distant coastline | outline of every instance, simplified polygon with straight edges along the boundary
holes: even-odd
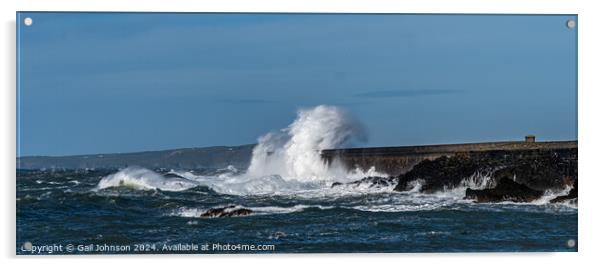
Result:
[[[111,153],[64,156],[31,156],[17,157],[17,169],[114,169],[123,168],[129,166],[136,166],[154,169],[155,168],[195,169],[204,168],[224,168],[230,165],[235,167],[244,169],[249,165],[253,148],[255,144],[235,146],[217,146],[198,148],[186,148],[155,151],[136,152],[126,153]]]

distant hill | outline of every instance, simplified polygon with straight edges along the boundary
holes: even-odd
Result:
[[[246,169],[250,163],[252,154],[252,150],[255,145],[232,146],[219,146],[199,148],[188,148],[154,151],[127,153],[98,154],[67,156],[26,156],[17,158],[17,169],[37,169],[48,168],[71,169],[98,168],[120,168],[130,166],[137,166],[149,168],[163,168],[186,169],[211,168],[224,168],[230,165],[240,169]]]

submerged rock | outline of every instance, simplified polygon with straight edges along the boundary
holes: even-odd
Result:
[[[331,188],[338,187],[336,186],[348,185],[359,186],[364,184],[368,185],[369,188],[378,187],[386,187],[391,186],[396,184],[397,180],[395,177],[387,177],[369,176],[371,177],[366,177],[359,180],[347,183],[334,182],[331,186]]]
[[[578,186],[577,181],[576,179],[573,185],[573,186],[567,195],[561,196],[559,196],[551,200],[550,199],[550,203],[556,203],[565,201],[570,200],[577,199],[578,197]]]
[[[504,201],[521,202],[530,202],[543,196],[543,191],[532,189],[525,185],[516,182],[506,177],[499,180],[494,188],[484,189],[480,190],[466,189],[466,194],[465,199],[473,199],[477,202],[500,202]]]
[[[233,205],[228,206],[219,208],[212,208],[206,211],[199,216],[202,217],[206,217],[210,218],[221,217],[233,217],[250,215],[252,212],[252,210],[244,208],[238,208]]]

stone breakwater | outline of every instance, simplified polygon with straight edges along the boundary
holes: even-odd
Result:
[[[568,195],[558,197],[550,202],[566,201],[577,198],[577,141],[558,141],[554,142],[505,142],[399,147],[369,148],[359,148],[322,151],[322,156],[326,162],[331,163],[337,159],[350,168],[361,168],[366,169],[374,166],[377,171],[390,174],[389,180],[396,183],[395,191],[415,190],[417,183],[421,192],[430,193],[456,187],[465,186],[467,181],[484,178],[488,179],[484,189],[466,189],[466,198],[481,202],[497,202],[504,201],[527,202],[540,198],[546,190],[560,191],[568,187],[573,187]],[[381,179],[369,178],[364,180],[368,182],[373,180],[382,183]]]

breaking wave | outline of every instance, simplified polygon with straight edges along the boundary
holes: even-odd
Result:
[[[448,206],[454,203],[471,203],[472,201],[463,199],[467,188],[476,189],[492,188],[496,185],[491,173],[476,173],[464,179],[459,185],[433,193],[425,194],[420,192],[424,181],[419,179],[409,183],[409,190],[405,192],[393,192],[396,183],[381,183],[376,186],[368,180],[364,182],[362,178],[370,177],[387,179],[388,174],[378,173],[374,167],[367,170],[357,168],[350,170],[340,162],[325,162],[320,155],[321,150],[342,147],[352,142],[366,141],[366,134],[364,128],[359,122],[342,109],[330,106],[318,106],[313,108],[299,110],[295,121],[285,128],[272,132],[260,137],[253,151],[250,165],[246,171],[240,171],[232,166],[204,175],[196,174],[190,171],[170,171],[165,176],[147,169],[136,167],[126,168],[103,178],[96,186],[96,190],[119,187],[125,187],[138,190],[182,191],[201,186],[205,186],[220,194],[240,196],[279,195],[293,196],[299,199],[334,199],[342,197],[381,194],[373,201],[368,201],[364,198],[351,208],[366,211],[397,211],[428,210]],[[544,205],[557,196],[567,194],[571,187],[558,191],[547,191],[542,198],[529,204]]]
[[[141,190],[154,190],[159,189],[165,191],[183,191],[198,186],[199,184],[190,180],[182,178],[167,178],[155,172],[144,168],[134,167],[129,167],[107,176],[100,180],[96,188],[98,190],[109,188],[124,187]]]
[[[280,130],[268,133],[258,139],[258,143],[253,150],[251,162],[246,172],[240,173],[233,167],[225,168],[220,170],[221,174],[208,176],[196,175],[190,172],[173,172],[182,178],[166,178],[157,173],[146,169],[130,167],[102,179],[98,185],[98,189],[113,187],[129,187],[137,189],[159,189],[169,191],[181,191],[197,186],[207,186],[219,193],[237,195],[270,194],[288,194],[301,191],[325,188],[329,187],[333,182],[349,182],[369,176],[388,176],[377,172],[372,168],[366,171],[358,168],[350,171],[338,161],[327,163],[323,160],[320,154],[321,150],[341,147],[351,142],[366,141],[366,134],[362,125],[348,113],[337,107],[321,105],[310,109],[302,109],[298,111],[296,120],[287,127]]]
[[[322,150],[342,147],[352,141],[366,141],[366,134],[362,125],[348,113],[337,107],[321,105],[310,109],[302,109],[298,111],[297,119],[287,127],[278,131],[269,133],[259,138],[257,146],[253,149],[253,156],[246,175],[253,177],[260,177],[270,175],[277,175],[288,181],[292,180],[303,181],[347,181],[351,178],[362,178],[369,174],[359,170],[354,170],[350,173],[340,162],[334,162],[330,164],[325,163],[320,154]]]

